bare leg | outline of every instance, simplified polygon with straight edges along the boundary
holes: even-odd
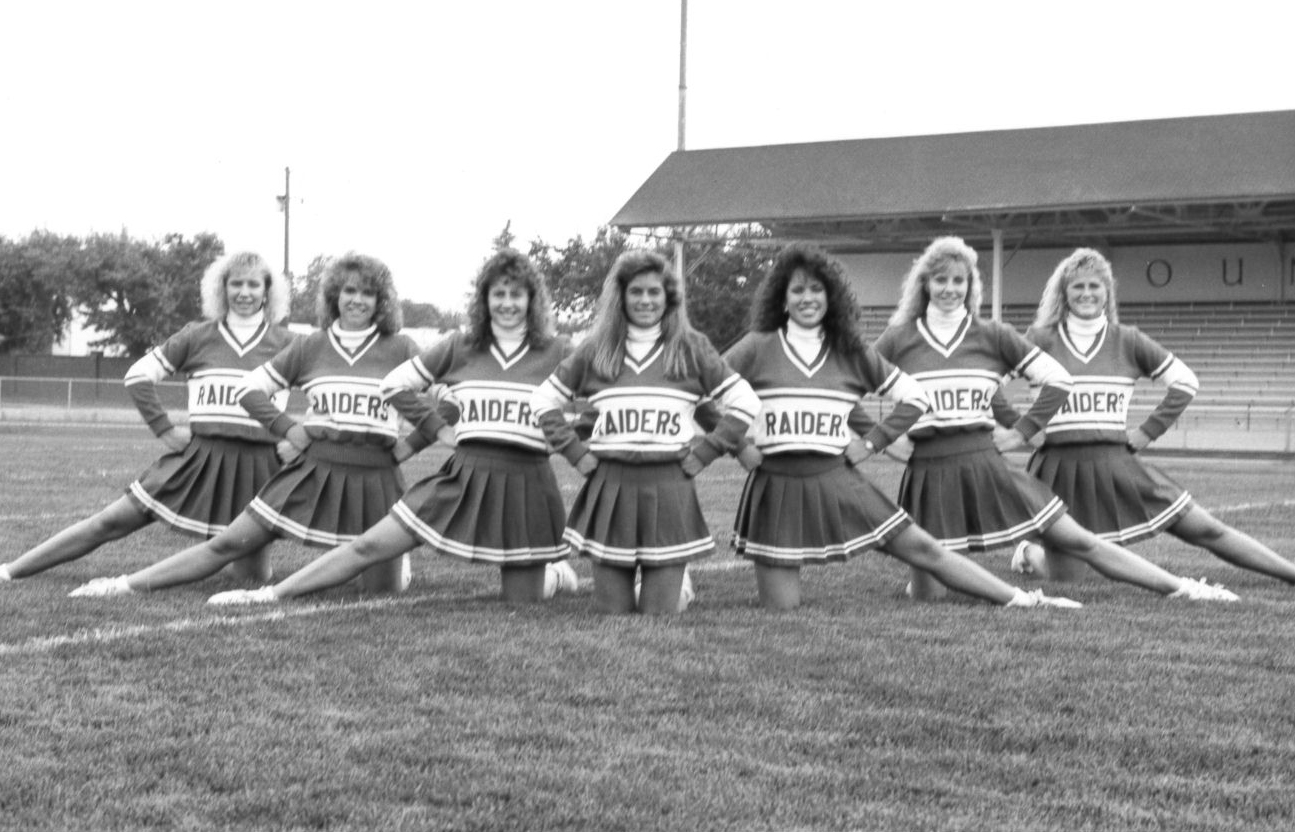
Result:
[[[412,576],[412,564],[407,551],[393,559],[375,564],[367,568],[360,576],[361,587],[365,592],[376,593],[399,593],[408,589]]]
[[[638,607],[641,613],[652,615],[673,614],[680,612],[680,598],[686,563],[666,566],[642,567],[642,579]]]
[[[1236,566],[1264,574],[1289,583],[1295,583],[1295,565],[1252,537],[1218,520],[1202,507],[1194,505],[1168,529],[1171,534],[1188,543],[1205,549],[1220,558]]]
[[[1171,594],[1180,588],[1182,580],[1125,548],[1103,540],[1080,525],[1068,515],[1064,515],[1042,534],[1047,548],[1083,561],[1109,579],[1130,583],[1161,594]]]
[[[1017,589],[999,579],[975,562],[942,546],[932,535],[915,525],[910,525],[888,543],[884,551],[912,566],[914,574],[936,579],[945,586],[1001,605],[1007,603],[1016,595]],[[914,599],[931,600],[926,596],[918,596],[915,577],[914,586]]]
[[[399,564],[402,557],[419,543],[400,523],[388,515],[355,540],[341,545],[320,556],[275,586],[275,596],[282,598],[293,597],[320,591],[346,582],[376,565]]]
[[[801,600],[801,583],[799,567],[790,567],[774,566],[756,562],[754,567],[759,601],[764,608],[774,610],[789,610],[799,607]]]
[[[1030,540],[1020,545],[1027,547],[1025,559],[1031,571],[1039,578],[1056,582],[1076,582],[1088,578],[1091,570],[1085,562],[1075,557],[1060,553]]]
[[[501,597],[507,604],[525,604],[541,602],[544,597],[544,591],[546,564],[528,564],[510,565],[501,567]]]
[[[145,513],[128,496],[122,496],[99,512],[68,527],[31,549],[9,564],[10,575],[14,579],[32,576],[60,564],[81,558],[105,543],[122,538],[152,522],[152,517]]]
[[[162,561],[128,576],[127,582],[133,591],[151,591],[197,581],[214,574],[231,562],[265,547],[275,536],[245,511],[237,517],[224,532],[209,540],[177,553]]]
[[[634,583],[635,569],[619,568],[595,562],[592,567],[593,574],[595,605],[601,612],[613,614],[627,614],[635,611]],[[678,597],[676,588],[676,603]]]
[[[269,557],[269,546],[267,545],[248,555],[229,564],[227,570],[232,576],[241,581],[259,586],[267,585],[272,579],[272,569]]]
[[[912,568],[908,593],[913,600],[931,601],[942,599],[947,595],[947,588],[934,575],[920,568]]]

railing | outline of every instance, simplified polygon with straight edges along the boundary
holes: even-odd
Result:
[[[122,408],[134,411],[133,403],[120,379],[82,379],[27,377],[0,377],[0,409],[23,407],[53,407],[69,410],[99,408]],[[187,386],[182,382],[161,382],[157,387],[162,404],[168,408],[187,408]]]
[[[1190,405],[1169,431],[1157,440],[1152,447],[1158,449],[1215,452],[1235,451],[1239,452],[1290,455],[1295,453],[1295,401],[1285,404],[1257,403],[1239,398],[1235,403],[1221,404],[1203,403]],[[1140,424],[1151,412],[1152,407],[1135,405],[1130,408],[1128,423],[1133,426]],[[867,412],[879,421],[889,413],[890,403],[874,399],[869,404]],[[1030,405],[1029,395],[1012,395],[1008,397],[1022,414]]]
[[[126,418],[137,418],[134,404],[121,379],[105,379],[22,377],[0,376],[0,418],[11,419],[28,417],[39,418],[41,411],[59,410],[68,420],[74,420],[83,413],[86,421],[102,421],[104,414],[124,411]],[[188,407],[187,384],[177,381],[164,381],[156,385],[160,403],[177,418],[182,418]],[[303,407],[303,394],[294,390],[289,401],[289,409]]]

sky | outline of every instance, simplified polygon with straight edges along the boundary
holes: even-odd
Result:
[[[213,232],[232,250],[251,249],[282,265],[285,221],[276,201],[291,168],[290,269],[302,273],[314,257],[355,250],[380,257],[392,268],[401,296],[459,310],[475,273],[506,223],[522,247],[536,237],[555,244],[597,232],[678,144],[680,0],[470,0],[466,2],[179,2],[45,0],[6,5],[6,46],[0,55],[0,235],[15,239],[38,229],[80,236],[124,231],[139,239]],[[1295,109],[1295,4],[1258,0],[1200,3],[1089,0],[1085,3],[801,0],[689,0],[687,33],[686,147],[693,149],[944,133],[1230,113]]]

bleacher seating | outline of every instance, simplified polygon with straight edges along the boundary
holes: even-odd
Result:
[[[1215,418],[1220,425],[1249,429],[1254,422],[1268,420],[1288,427],[1295,414],[1295,303],[1224,303],[1120,304],[1121,322],[1135,325],[1169,349],[1196,372],[1201,388],[1188,413],[1198,420]],[[1136,424],[1164,395],[1164,387],[1142,379],[1137,384],[1131,406],[1131,424]],[[1002,318],[1023,333],[1035,315],[1034,306],[1006,306]],[[865,330],[873,339],[883,330],[892,308],[869,307],[864,310]],[[1026,383],[1017,380],[1006,387],[1011,400],[1019,406],[1027,406],[1032,396]],[[990,314],[987,305],[981,314]]]

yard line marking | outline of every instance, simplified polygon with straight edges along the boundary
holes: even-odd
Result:
[[[1229,513],[1260,509],[1295,507],[1295,500],[1283,500],[1285,501],[1257,503],[1246,503],[1229,506],[1224,506],[1208,509],[1212,513]]]
[[[160,624],[102,628],[78,631],[68,635],[31,638],[25,641],[11,644],[0,644],[0,656],[28,653],[47,652],[58,647],[111,642],[164,632],[179,633],[268,622],[312,615],[323,612],[342,612],[410,605],[429,600],[434,596],[421,595],[376,599],[349,603],[313,604],[304,606],[292,605],[286,608],[277,608],[261,614],[233,617],[213,615],[201,618],[186,618]]]

